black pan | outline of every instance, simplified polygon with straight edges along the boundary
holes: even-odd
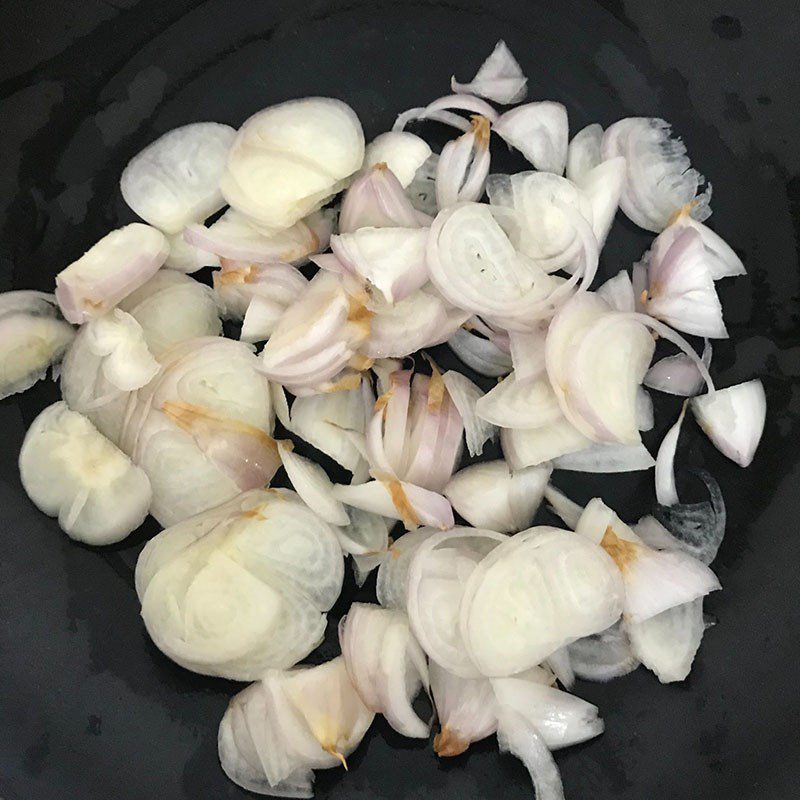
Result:
[[[715,565],[725,590],[709,597],[705,609],[719,621],[707,634],[691,676],[684,684],[663,687],[644,669],[608,685],[578,683],[577,693],[600,706],[607,731],[596,741],[557,754],[568,798],[626,800],[722,797],[765,800],[795,798],[800,770],[798,663],[800,564],[798,451],[800,432],[797,230],[800,188],[797,0],[713,3],[709,0],[561,3],[517,0],[388,2],[125,0],[110,3],[27,0],[3,5],[0,45],[0,288],[50,289],[54,274],[110,229],[133,219],[119,196],[117,178],[128,158],[165,130],[191,121],[214,120],[237,125],[254,110],[287,98],[315,94],[339,96],[354,106],[370,136],[388,128],[397,112],[446,92],[451,72],[468,79],[499,37],[506,38],[530,79],[530,96],[565,102],[573,132],[593,120],[606,124],[630,114],[664,116],[685,138],[694,162],[715,184],[713,227],[738,250],[750,276],[719,285],[731,339],[716,346],[713,373],[721,386],[760,374],[768,391],[769,417],[760,450],[751,468],[743,471],[717,454],[692,423],[686,424],[680,462],[709,470],[721,483],[728,510],[728,531]],[[6,800],[216,800],[248,796],[224,778],[216,759],[217,724],[236,685],[193,675],[172,664],[151,645],[140,623],[132,571],[141,544],[157,530],[151,523],[119,546],[94,551],[71,542],[29,503],[20,486],[15,462],[25,428],[58,393],[49,379],[24,395],[0,403],[3,455],[0,463],[0,797]],[[532,789],[523,767],[488,740],[448,763],[436,760],[429,743],[400,738],[378,720],[351,761],[351,772],[319,771],[316,791],[319,798],[531,798]],[[555,481],[582,501],[599,490],[626,517],[635,518],[653,505],[652,474],[599,481],[561,472]],[[620,217],[601,260],[606,277],[638,258],[650,238]],[[663,400],[647,444],[654,448],[678,409],[675,401]],[[332,616],[334,622],[356,594],[350,577]],[[331,637],[315,658],[329,658],[337,649]]]

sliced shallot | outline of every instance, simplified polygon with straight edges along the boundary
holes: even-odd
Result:
[[[411,133],[404,131],[389,131],[379,135],[366,146],[362,170],[368,170],[382,163],[386,165],[404,188],[409,186],[420,168],[431,155],[431,148],[423,139]]]
[[[458,82],[454,75],[451,80],[452,91],[473,94],[501,104],[515,104],[521,102],[527,94],[527,79],[522,72],[519,64],[504,41],[500,39],[490,55],[485,59],[472,81],[466,84]]]
[[[494,124],[494,131],[510,145],[521,152],[526,159],[538,170],[562,176],[566,164],[569,141],[568,121],[566,108],[560,103],[549,101],[542,101],[522,105],[504,113]]]
[[[436,194],[438,208],[443,209],[462,201],[477,201],[482,197],[490,164],[489,140],[490,136],[490,122],[484,117],[477,115],[472,118],[471,130],[460,137],[447,143],[442,150],[437,166],[436,181]]]

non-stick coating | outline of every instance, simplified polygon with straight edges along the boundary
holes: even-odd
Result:
[[[51,288],[54,274],[108,230],[132,219],[118,192],[117,179],[127,160],[157,135],[189,121],[214,120],[237,125],[253,111],[283,99],[313,94],[339,96],[355,108],[369,137],[389,128],[397,112],[447,92],[451,73],[467,80],[498,38],[506,39],[530,78],[530,96],[565,102],[573,133],[589,122],[608,124],[625,115],[662,115],[685,137],[694,163],[714,183],[712,226],[742,254],[750,277],[719,284],[731,340],[715,345],[713,373],[721,386],[760,374],[767,390],[770,411],[761,448],[751,468],[743,471],[719,455],[689,421],[679,455],[682,464],[705,467],[719,479],[728,506],[728,532],[714,566],[725,588],[705,604],[718,623],[708,631],[690,679],[664,688],[644,669],[609,685],[578,683],[575,692],[600,706],[607,732],[593,742],[556,754],[569,799],[665,800],[718,797],[766,800],[794,798],[800,771],[798,663],[800,537],[796,528],[800,502],[797,460],[800,429],[797,226],[800,191],[798,20],[796,1],[608,0],[604,3],[501,0],[298,2],[152,0],[4,2],[0,38],[0,288]],[[0,796],[5,800],[213,800],[247,796],[223,776],[216,758],[217,725],[235,685],[194,676],[172,664],[151,645],[141,625],[131,569],[152,524],[117,547],[94,551],[71,542],[26,500],[15,463],[26,425],[57,393],[49,379],[24,395],[0,402],[2,445],[0,493]],[[318,772],[318,798],[529,799],[533,792],[523,766],[487,741],[451,761],[437,761],[429,743],[400,738],[378,720],[344,771]],[[648,511],[653,499],[652,473],[602,481],[560,472],[555,481],[582,502],[598,491],[628,519]],[[602,273],[609,276],[639,257],[650,238],[619,216],[603,256]],[[658,401],[656,429],[644,439],[653,450],[677,412],[677,400]],[[355,593],[350,577],[332,619],[343,613]],[[316,658],[337,652],[333,635]]]

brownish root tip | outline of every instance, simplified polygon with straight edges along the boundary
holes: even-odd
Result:
[[[468,742],[454,734],[452,730],[445,724],[440,732],[434,738],[434,751],[440,757],[453,757],[461,754],[467,750],[469,746]]]

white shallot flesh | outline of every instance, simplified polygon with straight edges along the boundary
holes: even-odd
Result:
[[[472,331],[459,326],[447,340],[449,347],[464,364],[479,374],[488,377],[498,377],[506,375],[511,371],[513,367],[511,355],[499,348],[496,344]]]
[[[14,291],[0,294],[0,399],[25,391],[43,378],[48,367],[59,362],[76,335],[71,326],[59,317],[53,296],[33,291]]]
[[[471,525],[504,533],[515,533],[530,526],[542,500],[552,469],[551,465],[547,464],[511,471],[504,460],[473,464],[456,473],[450,480],[444,490],[444,494],[450,501],[455,511]]]
[[[394,541],[389,549],[388,556],[382,562],[378,570],[376,586],[376,595],[379,603],[386,608],[406,609],[407,587],[408,573],[413,555],[421,544],[436,533],[436,529],[425,527],[417,530],[405,533]]]
[[[85,253],[56,276],[55,296],[64,317],[67,321],[78,324],[103,315],[155,274],[165,261],[169,252],[169,244],[163,233],[151,226],[139,223],[133,223],[109,233]]]
[[[549,101],[542,101],[522,105],[504,113],[493,125],[494,131],[510,145],[519,151],[538,170],[562,176],[566,165],[569,141],[568,121],[566,108],[560,103]]]
[[[342,656],[318,666],[298,668],[286,671],[272,670],[233,697],[220,724],[218,736],[218,751],[222,768],[231,780],[249,791],[278,797],[313,798],[313,770],[347,766],[346,758],[357,748],[375,716],[364,704],[350,681]]]
[[[524,75],[519,64],[504,41],[500,39],[492,52],[481,65],[474,78],[468,83],[459,83],[454,76],[450,79],[452,92],[457,92],[473,94],[501,104],[511,105],[521,102],[527,94],[527,79]]]
[[[58,518],[59,525],[70,538],[93,545],[105,545],[119,542],[140,525],[147,514],[151,499],[151,488],[147,475],[79,413],[71,410],[61,401],[48,407],[38,415],[28,430],[19,455],[19,466],[22,485],[33,503],[46,515]]]
[[[460,137],[447,143],[442,150],[437,164],[436,183],[436,195],[438,208],[443,209],[462,201],[477,201],[483,196],[490,163],[489,141],[490,135],[490,122],[484,117],[477,115],[472,118],[471,129]]]
[[[626,626],[618,623],[597,634],[579,639],[567,646],[571,666],[576,676],[581,679],[596,682],[606,682],[627,675],[638,667],[640,663],[632,649]]]
[[[684,403],[677,421],[666,434],[659,448],[655,466],[655,489],[657,502],[664,506],[673,506],[679,502],[675,480],[674,463],[679,436],[686,410],[686,403]]]
[[[413,738],[428,738],[430,725],[418,717],[410,704],[421,689],[428,690],[429,680],[426,656],[410,629],[406,615],[400,610],[383,608],[377,605],[354,602],[339,624],[339,637],[343,656],[352,683],[367,708],[376,713],[381,713],[399,734]]]
[[[463,422],[466,445],[470,456],[482,455],[485,442],[498,436],[496,427],[479,416],[476,408],[478,400],[483,396],[483,392],[470,379],[454,370],[449,370],[442,375],[442,379],[446,387],[447,391]]]
[[[422,166],[432,154],[431,147],[420,136],[404,131],[389,131],[379,135],[366,146],[363,163],[361,170],[366,171],[380,164],[385,164],[397,179],[404,189],[410,185]]]
[[[749,466],[754,457],[763,433],[767,410],[766,396],[762,382],[756,379],[693,398],[690,404],[692,411],[700,426],[718,450],[724,455],[742,467]]]
[[[692,360],[683,353],[663,358],[650,367],[643,380],[643,384],[649,388],[666,393],[686,397],[698,395],[704,384],[703,378]],[[706,338],[701,358],[706,367],[710,366],[712,355],[712,347],[710,341]]]

